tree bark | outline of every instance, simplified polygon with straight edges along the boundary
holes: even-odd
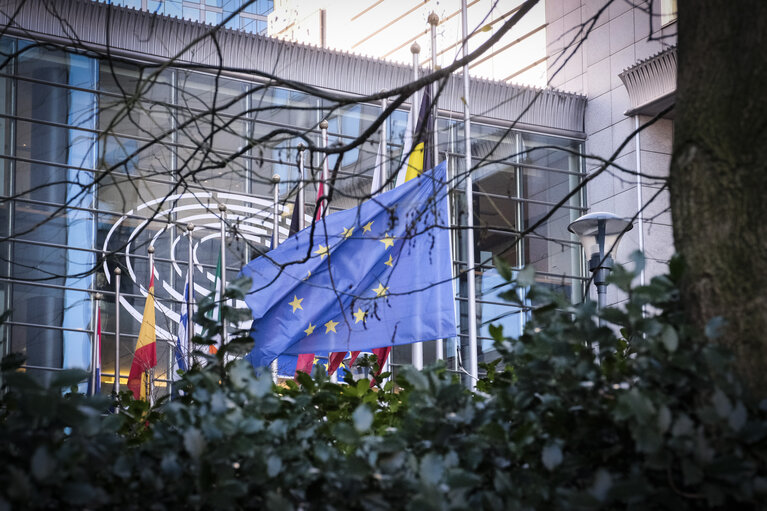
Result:
[[[767,398],[767,0],[678,0],[678,77],[673,155],[670,172],[670,189],[675,245],[687,265],[681,288],[684,306],[689,318],[702,334],[707,323],[716,316],[724,317],[726,325],[719,340],[734,350],[738,370],[756,394]]]

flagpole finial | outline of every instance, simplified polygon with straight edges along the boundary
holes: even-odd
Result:
[[[320,129],[327,130],[329,125],[327,120],[322,120],[319,125]]]
[[[279,183],[281,179],[280,175],[278,174],[274,174],[272,177],[272,182],[275,184]]]
[[[306,147],[303,143],[299,143],[299,146],[298,144],[297,148],[299,152],[303,152],[306,148]]]
[[[427,20],[429,24],[435,26],[439,24],[439,17],[435,12],[431,12],[428,17]]]
[[[116,275],[121,275],[121,270],[118,266],[117,268],[115,268],[113,273]]]
[[[410,49],[411,53],[415,54],[419,54],[421,49],[419,44],[416,42],[415,42],[411,45]]]
[[[219,203],[218,206],[219,211],[223,213],[224,212],[226,212],[227,208],[226,204],[222,203]]]
[[[186,226],[186,228],[188,232],[192,232],[195,228],[195,225],[192,223],[188,223]]]
[[[154,246],[150,245],[147,250],[147,251],[149,254],[153,254],[155,250]]]
[[[103,294],[101,293],[95,293],[94,298],[94,299],[99,301],[103,300]]]

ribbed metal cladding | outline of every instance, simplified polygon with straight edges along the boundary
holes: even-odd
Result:
[[[631,104],[631,111],[636,110],[642,107],[674,93],[676,89],[677,67],[677,47],[671,47],[623,71],[619,76],[627,90]]]
[[[0,23],[8,26],[7,34],[44,41],[65,41],[75,39],[97,51],[109,46],[116,54],[153,61],[173,59],[184,63],[214,66],[220,65],[245,72],[255,69],[293,81],[302,82],[318,87],[362,95],[372,94],[408,83],[413,75],[410,66],[289,42],[238,31],[220,30],[214,34],[221,52],[221,60],[212,35],[206,37],[212,26],[87,0],[7,0],[1,2]],[[549,89],[540,89],[472,78],[472,111],[479,117],[517,123],[522,127],[561,132],[578,136],[584,133],[585,97]],[[440,109],[458,112],[462,110],[460,77],[453,76],[440,99]],[[8,15],[21,7],[16,17],[11,21]]]

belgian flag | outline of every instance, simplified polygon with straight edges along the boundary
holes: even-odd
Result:
[[[429,92],[426,90],[422,99],[417,120],[415,131],[411,134],[413,119],[413,109],[411,109],[406,130],[403,149],[403,162],[398,172],[396,183],[397,186],[419,175],[424,171],[433,168],[431,141],[433,134],[433,121],[431,117],[431,110],[432,106]]]
[[[143,318],[128,379],[128,387],[136,399],[147,400],[148,371],[157,365],[156,344],[155,308],[154,289],[154,271],[151,267],[150,284],[144,310]]]

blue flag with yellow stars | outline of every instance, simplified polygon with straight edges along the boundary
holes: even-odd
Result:
[[[252,286],[245,299],[252,312],[254,320],[251,330],[256,345],[247,357],[256,368],[266,366],[280,354],[320,353],[344,351],[368,351],[375,348],[453,337],[456,333],[447,205],[446,163],[354,208],[332,214],[292,236],[276,249],[254,260],[244,267],[240,275],[252,278]]]

